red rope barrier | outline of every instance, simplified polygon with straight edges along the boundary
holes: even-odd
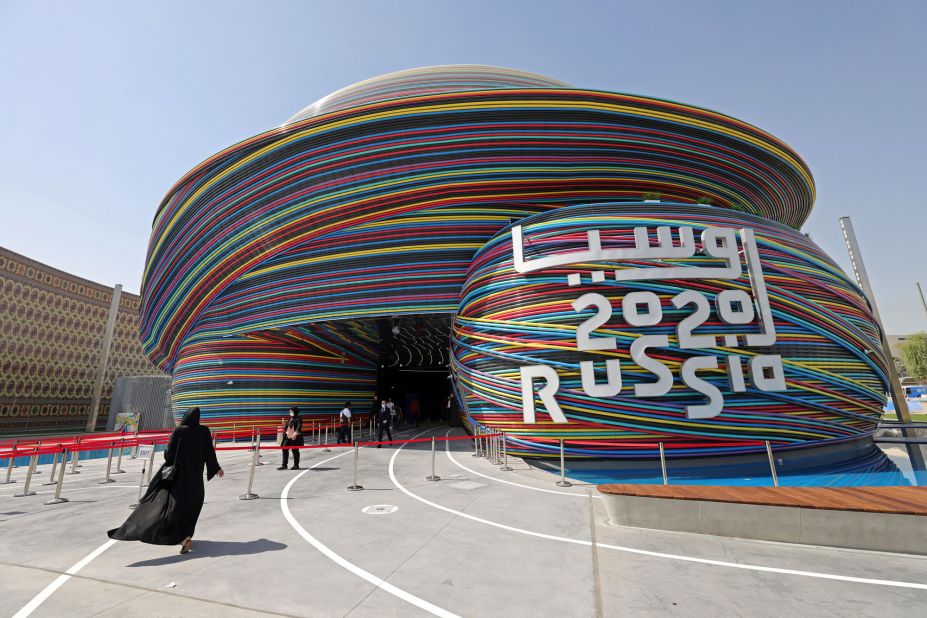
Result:
[[[77,438],[73,440],[48,440],[53,445],[25,444],[17,444],[15,449],[0,451],[0,460],[38,455],[57,454],[67,449],[70,453],[121,448],[128,448],[145,445],[160,445],[169,443],[169,435],[154,437],[121,437],[117,439],[104,439],[98,436]],[[353,443],[332,443],[328,444],[314,444],[297,446],[261,445],[261,450],[300,450],[321,449],[333,447],[352,447]],[[385,441],[371,441],[357,442],[358,446],[366,446],[424,443],[430,442],[432,437]],[[502,436],[502,432],[492,434],[453,436],[436,436],[435,441],[472,440],[478,438]],[[245,444],[241,446],[217,446],[215,451],[233,451],[252,450],[253,445]],[[245,437],[252,437],[255,433],[243,433]],[[114,434],[121,436],[125,434]]]

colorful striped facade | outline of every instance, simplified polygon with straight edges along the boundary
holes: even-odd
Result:
[[[623,205],[618,211],[610,204],[569,207],[521,220],[528,256],[583,249],[588,229],[598,229],[603,242],[627,247],[637,226],[691,225],[697,237],[706,227],[751,228],[755,234],[776,333],[774,345],[744,347],[744,336],[757,330],[754,324],[725,324],[714,309],[696,329],[697,335],[713,337],[716,344],[687,350],[679,342],[678,324],[693,312],[692,307],[675,307],[671,299],[682,291],[697,290],[713,308],[722,291],[750,292],[751,283],[746,273],[735,279],[584,281],[579,288],[565,283],[571,267],[551,268],[537,274],[521,274],[514,270],[511,229],[499,233],[477,253],[462,293],[454,331],[454,369],[470,415],[480,423],[512,431],[517,451],[528,456],[558,453],[560,438],[566,438],[571,456],[659,457],[659,442],[674,456],[705,456],[764,452],[766,439],[777,447],[814,446],[856,439],[872,433],[885,403],[885,359],[871,351],[879,349],[879,335],[863,295],[831,259],[804,235],[784,225],[757,217],[704,206],[647,203]],[[715,418],[687,419],[686,406],[702,403],[704,396],[676,380],[667,394],[657,398],[635,397],[635,384],[653,381],[653,374],[631,361],[632,342],[644,335],[665,335],[668,343],[650,352],[677,377],[685,360],[694,356],[721,358],[717,368],[706,369],[701,376],[723,393],[724,408]],[[540,414],[536,424],[523,423],[520,366],[539,362],[556,366],[561,377],[558,400],[569,423],[565,427]],[[730,390],[726,360],[733,356],[745,368],[759,354],[781,354],[786,389],[768,393],[747,384],[744,393]],[[608,320],[595,329],[596,336],[615,337],[614,349],[578,351],[577,328],[592,315],[588,310],[576,311],[570,303],[587,293],[602,294],[614,308]],[[623,381],[620,394],[594,398],[583,391],[579,363],[586,359],[603,366],[607,359],[617,359]],[[650,292],[659,299],[662,320],[656,325],[633,325],[625,312],[627,293]],[[704,256],[634,263],[633,269],[698,267]],[[585,264],[587,270],[631,268],[627,263],[602,262]]]
[[[755,127],[716,112],[659,99],[575,88],[540,76],[493,67],[455,66],[403,71],[350,86],[304,109],[283,125],[229,147],[195,167],[168,192],[155,217],[143,281],[140,323],[143,346],[152,360],[174,376],[174,404],[179,407],[199,405],[212,421],[275,419],[294,402],[320,414],[336,414],[343,400],[370,401],[391,335],[383,329],[383,320],[439,318],[449,321],[458,314],[450,353],[459,397],[477,421],[511,413],[513,402],[505,395],[481,392],[482,376],[460,346],[471,345],[467,320],[486,317],[460,293],[474,294],[474,255],[484,256],[510,225],[593,203],[615,216],[614,225],[623,225],[625,208],[640,209],[641,198],[659,195],[660,203],[646,205],[655,220],[668,208],[687,220],[682,204],[707,203],[692,210],[724,217],[797,229],[806,220],[814,201],[814,182],[806,165],[787,145]],[[627,448],[624,435],[584,434],[571,422],[543,436],[565,436],[581,453],[602,456],[651,455],[651,450]],[[869,343],[874,326],[853,285],[843,284],[838,299],[858,313],[840,337]],[[871,374],[853,376],[867,390],[878,391],[879,361],[874,361]],[[535,430],[520,428],[526,451],[546,448]],[[816,443],[849,435],[836,430],[796,440]],[[825,262],[836,281],[839,273],[818,249],[788,239]],[[537,289],[514,285],[507,291],[513,304]],[[864,433],[869,423],[854,417],[849,433]],[[499,376],[510,370],[496,365],[485,370]],[[822,269],[798,260],[802,269]],[[491,346],[478,353],[492,357]],[[705,433],[693,424],[695,438]]]

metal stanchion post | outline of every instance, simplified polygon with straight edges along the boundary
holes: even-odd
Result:
[[[148,463],[148,467],[147,484],[150,484],[153,471],[154,461],[156,450],[156,445],[154,442],[152,445],[152,451]]]
[[[30,485],[38,457],[37,453],[38,447],[34,447],[32,457],[28,469],[22,492],[13,495],[16,497],[22,497],[35,495],[36,491],[30,491]]]
[[[365,489],[357,483],[358,452],[358,443],[354,441],[354,457],[353,484],[346,489],[352,491],[357,491]]]
[[[430,481],[437,481],[441,480],[439,476],[436,475],[435,470],[436,444],[435,437],[431,437],[431,452],[432,456],[431,467],[431,475],[425,478]]]
[[[329,440],[329,427],[327,424],[325,427],[325,436],[324,440],[326,449],[325,447],[322,452],[330,452],[332,451],[328,448]]]
[[[36,447],[41,448],[42,444],[41,445],[42,440],[38,440],[35,445]],[[34,472],[35,475],[41,474],[42,472],[40,469],[36,468]]]
[[[239,500],[252,500],[258,498],[259,496],[253,493],[252,489],[255,470],[258,464],[259,452],[257,447],[253,447],[253,455],[247,490],[246,493],[239,496]]]
[[[11,476],[14,465],[15,458],[17,449],[17,444],[15,441],[11,451],[11,455],[8,462],[7,471],[5,480],[1,484],[9,484],[14,483],[17,481],[11,480]]]
[[[58,477],[56,483],[57,485],[54,498],[45,502],[44,505],[50,505],[68,502],[68,499],[61,497],[61,494],[67,458],[67,449],[63,449],[61,458],[62,464],[58,471]]]
[[[659,449],[661,466],[662,476],[663,485],[668,485],[668,478],[665,457],[664,446],[664,442],[659,442]]]
[[[479,457],[480,455],[478,428],[477,426],[473,426],[473,436],[474,452],[471,457]]]
[[[53,466],[50,473],[48,481],[42,485],[53,485],[57,483],[56,477],[56,473],[58,468],[58,457],[59,453],[53,453]]]
[[[256,455],[252,463],[252,468],[256,466],[261,466],[265,465],[261,460],[260,450],[261,444],[261,436],[260,431],[256,429],[255,432],[256,438],[254,448]],[[249,494],[250,492],[250,485],[249,487]]]
[[[350,425],[350,439],[353,444],[354,441],[354,422],[352,421]]]
[[[69,474],[80,474],[80,472],[76,469],[77,465],[77,461],[79,457],[79,449],[75,448],[75,449],[72,455],[71,465],[71,469]],[[77,438],[75,446],[78,448],[81,442],[81,438]]]
[[[135,430],[133,439],[135,443],[131,454],[129,459],[136,459],[137,457],[139,445],[138,440],[138,436],[139,432]]]
[[[773,481],[775,487],[779,487],[778,477],[776,472],[774,460],[770,443],[767,439],[765,442],[765,447],[766,449]]]
[[[567,487],[572,486],[572,483],[566,480],[565,475],[565,465],[564,444],[564,440],[560,438],[560,480],[555,484],[562,487]]]
[[[105,478],[97,484],[104,484],[113,483],[116,481],[111,478],[111,468],[113,456],[113,447],[114,443],[112,441],[110,447],[108,454]]]
[[[502,449],[500,441],[501,436],[498,430],[494,428],[494,433],[496,434],[493,439],[494,441],[494,465],[502,465]]]
[[[502,433],[501,440],[503,459],[503,464],[500,470],[503,471],[511,471],[514,469],[507,465],[507,448],[506,437],[503,431]]]
[[[126,472],[121,469],[121,465],[123,456],[124,448],[124,435],[120,439],[120,443],[118,457],[115,471],[113,471],[113,474],[120,474]]]
[[[232,444],[236,443],[237,426],[237,422],[233,422],[233,427]]]
[[[145,477],[146,473],[147,461],[143,461],[143,466],[141,472],[137,502],[129,507],[131,509],[135,509],[140,503],[142,496],[143,487],[145,483]]]

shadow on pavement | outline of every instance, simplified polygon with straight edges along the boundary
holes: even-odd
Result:
[[[218,557],[255,554],[286,549],[288,545],[262,538],[257,540],[243,542],[223,541],[194,540],[192,551],[185,555],[175,554],[170,556],[133,563],[127,566],[132,567],[142,567],[161,566],[201,557]]]

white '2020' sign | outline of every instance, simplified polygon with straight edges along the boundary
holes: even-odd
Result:
[[[603,249],[598,229],[587,231],[588,248],[581,251],[562,253],[526,261],[521,225],[512,231],[515,271],[526,273],[562,265],[606,261],[680,259],[697,255],[692,227],[678,227],[679,245],[674,245],[671,227],[661,226],[656,229],[657,245],[651,246],[647,227],[634,227],[635,247]],[[736,348],[741,345],[767,347],[775,344],[776,334],[766,286],[752,229],[744,228],[739,231],[752,294],[742,289],[723,290],[715,296],[714,310],[723,324],[742,327],[758,321],[759,333],[720,335],[724,347]],[[612,273],[616,281],[703,279],[739,279],[743,273],[736,229],[711,227],[701,233],[701,251],[713,264],[705,267],[677,266],[653,268],[619,268]],[[698,419],[716,417],[724,407],[724,396],[717,387],[697,375],[698,370],[717,370],[723,363],[732,392],[746,392],[746,376],[741,357],[736,354],[704,354],[686,358],[680,369],[681,383],[707,397],[707,403],[686,406],[687,418]],[[691,312],[676,327],[679,350],[709,349],[719,347],[719,334],[695,334],[696,329],[707,321],[712,311],[712,304],[704,294],[695,290],[686,290],[674,296],[671,302],[676,309],[691,308]],[[630,346],[630,358],[641,368],[651,373],[655,381],[634,384],[634,396],[642,398],[659,397],[669,393],[675,380],[669,367],[647,352],[652,348],[667,348],[670,344],[668,335],[638,336]],[[544,364],[521,366],[523,414],[525,423],[535,423],[535,379],[543,379],[546,383],[536,392],[554,422],[568,423],[556,399],[560,378],[555,368]],[[571,304],[577,313],[592,308],[594,313],[576,328],[577,349],[581,351],[608,351],[617,349],[617,337],[592,334],[612,318],[613,308],[609,299],[598,293],[585,293]],[[622,314],[628,325],[638,327],[655,326],[663,321],[663,313],[659,297],[650,291],[633,291],[620,298]],[[602,384],[596,378],[596,360],[580,360],[582,389],[590,397],[605,398],[619,395],[624,387],[618,358],[609,358],[604,362],[605,380]],[[771,392],[782,391],[786,388],[781,355],[758,354],[749,359],[749,377],[754,389]],[[566,279],[569,286],[579,286],[584,282],[581,273],[570,273]],[[607,278],[604,270],[591,271],[590,282],[601,283]],[[724,266],[714,265],[720,258]]]

